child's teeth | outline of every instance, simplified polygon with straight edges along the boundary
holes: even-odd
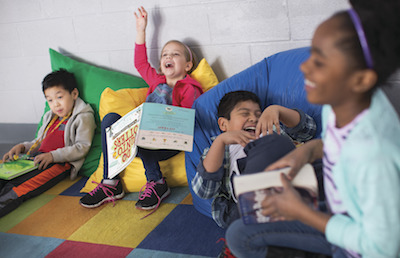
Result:
[[[305,79],[305,85],[312,87],[315,87],[316,86],[314,82],[308,81],[310,80]]]

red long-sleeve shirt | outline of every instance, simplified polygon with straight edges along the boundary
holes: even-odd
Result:
[[[194,102],[203,92],[202,88],[199,82],[198,82],[188,75],[183,79],[178,81],[174,87],[172,93],[172,105],[182,107],[191,108]],[[160,84],[166,83],[166,77],[157,73],[155,69],[149,64],[147,56],[147,52],[145,44],[135,44],[135,56],[134,60],[135,66],[139,73],[149,86],[149,89],[147,93],[147,96],[153,92],[156,87]]]

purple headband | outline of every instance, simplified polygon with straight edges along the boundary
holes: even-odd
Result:
[[[189,47],[184,43],[182,43],[186,48],[189,53],[190,57],[190,62],[194,61],[193,60],[192,53]]]
[[[373,62],[371,54],[365,35],[360,19],[358,15],[355,11],[354,9],[349,9],[348,12],[350,16],[357,33],[363,52],[366,63],[368,68],[372,69],[373,67]]]

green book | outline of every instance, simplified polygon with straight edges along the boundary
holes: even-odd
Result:
[[[36,169],[39,166],[34,164],[34,161],[30,160],[22,159],[12,161],[8,161],[4,163],[0,163],[0,177],[1,179],[10,180],[26,173]]]

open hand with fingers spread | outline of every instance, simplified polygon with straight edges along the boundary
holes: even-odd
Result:
[[[257,136],[261,134],[265,136],[273,133],[274,126],[276,131],[279,135],[280,133],[280,125],[279,110],[280,106],[276,105],[271,105],[265,109],[261,115],[257,124],[256,129],[256,134]]]
[[[145,10],[143,6],[142,5],[139,9],[138,7],[138,13],[134,12],[134,14],[136,18],[136,28],[137,32],[136,43],[139,44],[144,44],[145,40],[145,31],[147,26],[148,14],[146,10]]]

